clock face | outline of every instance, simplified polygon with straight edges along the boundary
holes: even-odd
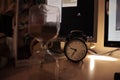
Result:
[[[66,53],[69,58],[74,60],[78,60],[81,59],[85,54],[86,56],[86,52],[87,52],[86,46],[81,40],[77,39],[76,40],[72,40],[67,44],[66,49]]]

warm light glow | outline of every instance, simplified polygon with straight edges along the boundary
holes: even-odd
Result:
[[[90,50],[91,49],[95,48],[95,44],[94,46],[90,46]]]
[[[94,73],[95,69],[95,60],[91,58],[90,58],[89,71],[89,78],[92,80],[93,80],[93,78],[95,71]]]
[[[94,43],[90,43],[90,49],[91,49],[95,48],[95,44]]]
[[[94,59],[91,58],[90,61],[90,71],[93,71],[95,66],[95,63]]]
[[[95,55],[88,55],[88,58],[95,60],[99,60],[110,61],[117,61],[118,59],[108,56]]]
[[[117,61],[118,59],[108,56],[98,55],[90,55],[86,56],[90,59],[90,66],[89,64],[90,71],[91,76],[94,72],[95,64],[95,60],[99,60],[110,61]]]
[[[60,44],[62,50],[64,48],[65,42],[60,41],[62,42]]]

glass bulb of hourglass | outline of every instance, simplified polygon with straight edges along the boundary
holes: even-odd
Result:
[[[57,36],[59,32],[60,25],[59,22],[60,24],[59,18],[60,20],[59,15],[59,9],[56,7],[51,6],[43,4],[39,4],[41,5],[36,5],[31,8],[29,14],[30,12],[29,17],[29,30],[28,30],[29,32],[32,36],[37,38],[43,41],[44,45],[45,44],[49,41],[57,37]]]
[[[39,61],[40,59],[40,63],[41,65],[44,61],[44,58],[47,52],[49,54],[53,53],[48,51],[48,46],[49,42],[50,42],[56,38],[57,38],[57,37],[59,33],[60,27],[60,23],[59,8],[52,6],[50,6],[45,4],[41,4],[39,5],[35,5],[30,8],[29,13],[29,22],[28,33],[34,38],[32,42],[31,40],[30,52],[31,51],[33,57],[32,56],[32,60],[34,58],[36,62],[36,60]],[[54,57],[56,64],[55,74],[55,78],[58,80],[59,66],[58,61],[59,60]],[[39,50],[41,51],[35,51],[35,52],[34,54],[33,48],[34,44],[37,44],[35,43],[40,43],[40,48]],[[34,59],[33,62],[32,64],[34,64]]]

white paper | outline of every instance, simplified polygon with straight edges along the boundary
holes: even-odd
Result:
[[[60,23],[61,21],[61,15],[62,9],[61,11],[62,7],[62,0],[47,0],[47,4],[50,5],[58,7],[60,11]]]
[[[77,5],[77,0],[63,0],[62,5],[62,7],[76,7]]]

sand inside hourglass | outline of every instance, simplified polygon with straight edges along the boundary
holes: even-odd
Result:
[[[49,41],[51,39],[55,38],[57,35],[56,36],[57,32],[57,23],[53,22],[48,22],[44,24],[31,26],[31,30],[30,28],[31,31],[30,31],[32,35],[37,37],[40,38],[45,42]]]

